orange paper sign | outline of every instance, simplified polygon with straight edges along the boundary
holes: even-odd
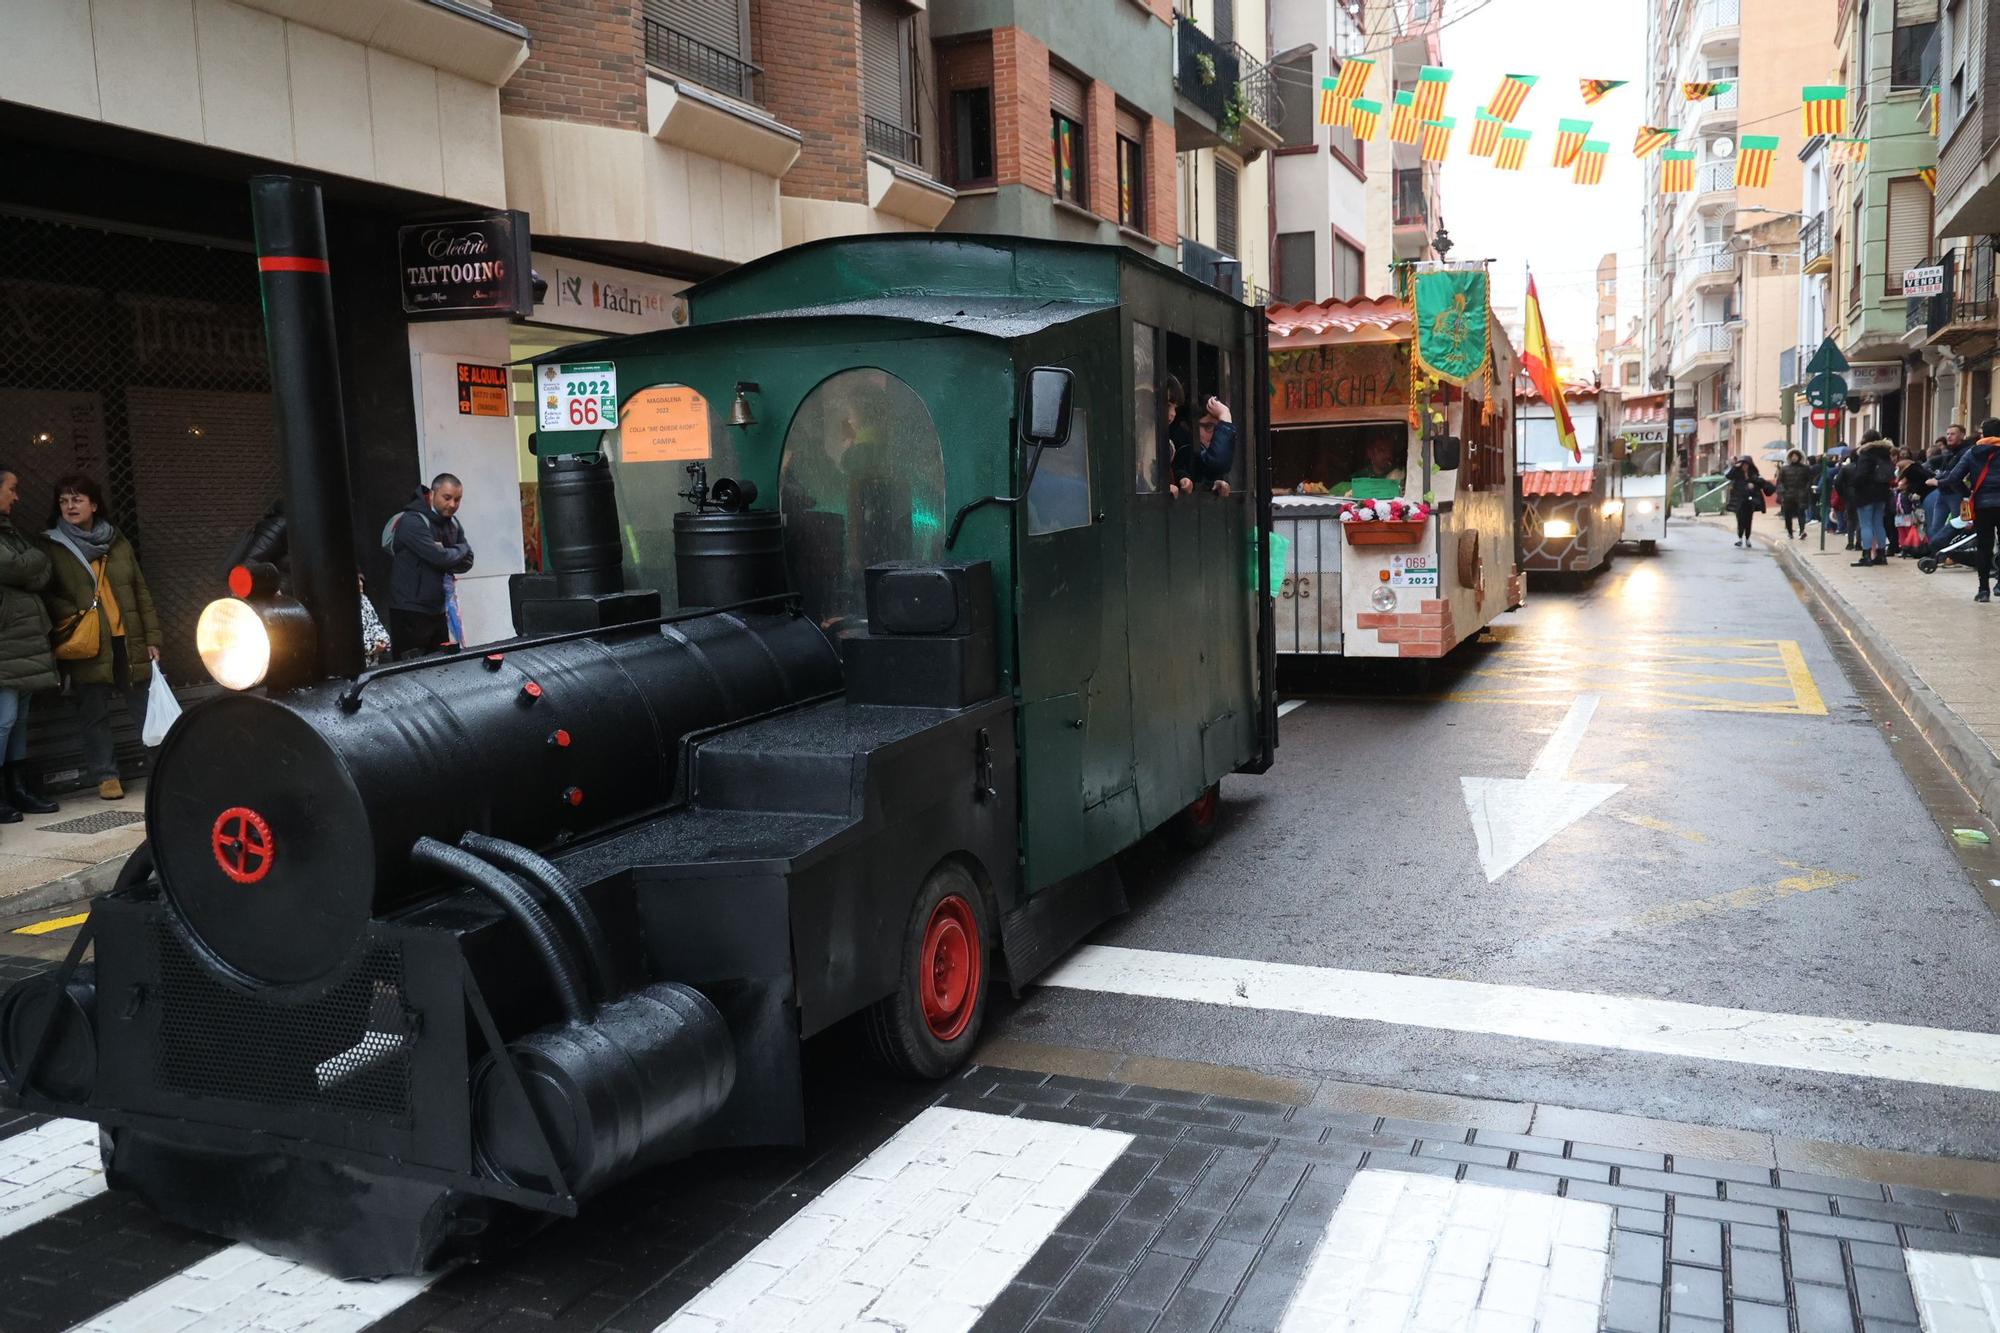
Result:
[[[707,404],[703,397],[687,385],[652,386],[632,396],[621,408],[620,424],[623,462],[662,462],[702,460],[712,455]]]

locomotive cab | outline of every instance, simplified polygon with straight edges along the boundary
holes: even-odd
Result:
[[[172,1218],[356,1275],[422,1271],[555,1214],[649,1166],[708,1146],[801,1141],[800,1041],[847,1023],[893,1069],[936,1078],[971,1056],[993,984],[1021,987],[1125,903],[1114,855],[1169,823],[1199,841],[1213,830],[1220,778],[1269,766],[1276,742],[1261,314],[1127,250],[1014,239],[887,235],[797,246],[692,289],[688,327],[564,349],[534,364],[538,387],[578,360],[611,367],[617,424],[537,437],[551,568],[517,580],[516,639],[349,676],[246,691],[191,710],[167,738],[148,797],[147,849],[87,923],[96,963],[22,985],[0,1002],[0,1069],[21,1104],[106,1125],[109,1177]],[[1240,439],[1230,488],[1175,493],[1162,388],[1171,373],[1189,402],[1222,399]],[[246,587],[230,631],[277,663],[300,618]]]

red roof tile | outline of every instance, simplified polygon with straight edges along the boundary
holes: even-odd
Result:
[[[1530,471],[1521,473],[1522,493],[1524,497],[1553,496],[1573,496],[1587,494],[1592,489],[1593,473],[1591,469],[1577,468],[1573,469]]]

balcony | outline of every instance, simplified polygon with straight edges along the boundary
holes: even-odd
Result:
[[[1938,296],[1911,299],[1910,306],[1923,308],[1923,321],[1930,344],[1955,346],[1981,339],[1992,340],[1996,334],[1995,257],[1993,244],[1989,237],[1968,247],[1960,246],[1947,251],[1944,256],[1944,291]]]
[[[1692,124],[1697,133],[1707,134],[1736,122],[1739,102],[1738,90],[1733,87],[1719,95],[1696,104],[1693,109]]]
[[[1236,60],[1240,76],[1236,92],[1225,105],[1223,130],[1231,135],[1245,161],[1253,160],[1262,153],[1283,146],[1283,139],[1278,127],[1281,115],[1280,99],[1271,67],[1245,48],[1233,43],[1226,47]]]
[[[717,47],[711,46],[676,30],[648,14],[643,18],[646,65],[668,77],[684,79],[700,86],[753,105],[761,105],[761,68]]]
[[[1230,116],[1242,72],[1236,48],[1217,43],[1184,15],[1175,21],[1175,126],[1178,151],[1187,151],[1230,144],[1233,137]]]
[[[1804,220],[1800,230],[1800,250],[1804,274],[1810,275],[1828,273],[1832,263],[1827,218],[1823,212]]]
[[[1733,205],[1735,191],[1733,162],[1706,162],[1697,167],[1695,186],[1695,208],[1700,209],[1715,206]]]
[[[922,138],[920,134],[915,130],[875,116],[864,114],[862,118],[865,142],[867,150],[910,165],[921,165]]]
[[[1734,330],[1722,321],[1693,325],[1675,342],[1671,360],[1671,373],[1676,379],[1705,377],[1703,372],[1728,366],[1733,354]]]
[[[1689,287],[1698,290],[1719,286],[1728,286],[1734,283],[1738,267],[1736,252],[1725,242],[1709,242],[1696,247],[1685,261],[1684,270],[1687,274]]]
[[[1693,12],[1689,27],[1689,39],[1701,50],[1734,46],[1740,35],[1740,0],[1704,0]]]
[[[1240,300],[1243,298],[1242,267],[1239,260],[1218,249],[1205,245],[1186,237],[1181,237],[1181,271]]]

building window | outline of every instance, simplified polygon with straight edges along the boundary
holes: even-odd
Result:
[[[1337,300],[1350,300],[1359,298],[1363,294],[1365,258],[1364,252],[1338,235],[1332,238],[1333,263],[1332,268],[1332,297]]]
[[[1089,168],[1085,111],[1086,101],[1085,84],[1080,76],[1051,63],[1049,74],[1051,108],[1054,192],[1057,198],[1080,206],[1086,204],[1086,184]]]
[[[1145,230],[1145,176],[1144,155],[1141,142],[1121,133],[1117,139],[1117,162],[1119,201],[1118,221],[1120,225],[1134,230]]]
[[[1311,147],[1316,143],[1317,92],[1314,84],[1311,52],[1272,66],[1274,87],[1280,103],[1278,130],[1284,148]]]
[[[892,0],[863,0],[860,9],[864,141],[869,150],[900,161],[917,164],[921,161],[921,138],[916,128],[914,69],[911,47],[912,19]]]
[[[1969,53],[1972,48],[1972,25],[1975,21],[1975,9],[1969,0],[1953,0],[1946,10],[1945,22],[1949,44],[1946,66],[1949,82],[1942,114],[1941,132],[1948,135],[1977,99],[1977,84],[1971,73]]]
[[[1937,7],[1934,0],[1913,4],[1908,0],[1903,0],[1897,7],[1892,47],[1892,85],[1901,88],[1923,89],[1936,82],[1938,54],[1937,43]]]
[[[1906,270],[1921,266],[1930,254],[1933,222],[1933,198],[1929,189],[1917,177],[1902,177],[1889,181],[1888,203],[1887,253],[1884,275],[1884,289],[1887,296],[1903,295],[1903,276]]]
[[[1275,294],[1277,300],[1284,303],[1311,302],[1316,294],[1315,234],[1309,231],[1277,234]]]
[[[1239,169],[1217,158],[1214,163],[1216,224],[1216,243],[1218,249],[1230,256],[1238,256],[1240,244],[1239,213]]]
[[[1854,43],[1856,55],[1856,75],[1854,81],[1857,103],[1857,112],[1869,104],[1869,49],[1872,43],[1872,32],[1870,26],[1871,5],[1868,0],[1861,0],[1855,19],[1858,38]]]
[[[651,67],[745,101],[758,102],[757,69],[750,62],[749,37],[743,9],[731,0],[645,0],[642,16],[646,63]]]
[[[1863,250],[1862,231],[1863,201],[1857,198],[1853,205],[1849,238],[1851,262],[1849,300],[1850,306],[1858,305],[1862,288]]]
[[[989,87],[954,90],[951,95],[952,151],[950,167],[951,183],[958,188],[992,184],[996,178],[992,116],[992,93]]]

